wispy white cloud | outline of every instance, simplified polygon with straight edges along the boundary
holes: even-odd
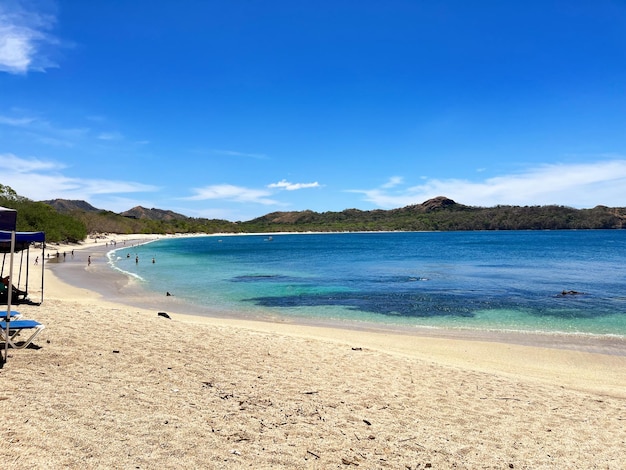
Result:
[[[36,158],[28,159],[21,158],[11,153],[7,153],[3,154],[0,154],[0,169],[2,169],[3,176],[12,173],[28,174],[43,171],[51,171],[60,170],[66,166],[58,162],[44,161]]]
[[[269,191],[261,189],[255,189],[226,184],[212,185],[200,188],[193,189],[194,195],[184,199],[191,200],[223,200],[244,203],[253,203],[267,205],[280,205],[278,201],[268,198],[273,194]]]
[[[73,147],[80,140],[90,135],[91,129],[86,127],[78,128],[68,128],[60,127],[37,115],[29,114],[25,111],[20,111],[10,115],[0,115],[0,125],[8,126],[15,129],[32,140],[45,144],[55,146]]]
[[[0,126],[6,126],[14,129],[15,133],[25,136],[31,141],[39,142],[48,145],[56,147],[60,146],[69,148],[74,146],[74,142],[67,138],[74,138],[78,135],[75,129],[71,130],[56,129],[47,121],[43,120],[38,117],[29,115],[21,111],[12,116],[4,115],[0,115]],[[84,134],[87,130],[84,130],[80,133]]]
[[[399,176],[393,176],[386,183],[381,186],[382,188],[389,189],[397,186],[400,185],[404,182],[404,178]]]
[[[283,190],[291,191],[310,188],[317,188],[321,186],[318,182],[308,183],[293,183],[286,181],[284,179],[276,183],[269,184],[267,187],[270,188],[285,189]]]
[[[51,45],[59,45],[58,39],[49,33],[57,21],[54,15],[35,10],[32,4],[28,4],[17,1],[0,2],[0,71],[16,74],[24,74],[31,70],[40,71],[56,66],[46,52],[46,48]]]
[[[32,117],[19,117],[19,118],[4,116],[0,115],[0,124],[17,127],[25,127],[31,124],[36,120]]]
[[[59,163],[30,158],[22,158],[12,154],[0,154],[0,182],[11,187],[19,194],[34,200],[44,200],[54,198],[79,199],[91,201],[96,196],[106,194],[120,194],[146,192],[153,192],[160,189],[154,186],[130,181],[128,181],[68,177],[61,171],[67,167]]]
[[[584,208],[602,204],[623,206],[626,199],[626,159],[613,159],[594,163],[578,164],[548,164],[529,169],[524,172],[490,178],[480,181],[472,181],[464,179],[428,179],[422,184],[410,187],[390,186],[386,183],[377,188],[361,190],[348,190],[350,192],[363,194],[365,200],[381,208],[393,208],[419,203],[437,196],[447,196],[460,203],[477,206],[510,205],[537,205],[556,204]]]
[[[279,182],[267,185],[265,189],[260,189],[250,188],[227,184],[213,185],[193,189],[194,195],[186,198],[186,200],[219,200],[240,203],[252,203],[264,205],[273,205],[284,206],[288,204],[270,198],[276,192],[271,190],[283,190],[292,191],[300,189],[320,187],[319,183],[291,183],[283,180]]]
[[[34,139],[43,144],[54,147],[63,147],[70,148],[74,147],[75,143],[74,142],[57,138],[38,135],[33,135]]]
[[[210,153],[221,155],[237,157],[243,157],[259,159],[265,159],[268,157],[264,154],[248,153],[229,150],[214,149],[210,149]]]
[[[115,140],[122,140],[124,136],[120,133],[115,131],[116,132],[102,132],[96,137],[100,140],[108,140],[106,141]]]
[[[100,141],[113,143],[125,140],[125,136],[119,131],[101,131],[87,127],[63,127],[49,121],[41,117],[36,113],[28,113],[28,111],[21,110],[7,115],[0,115],[0,126],[7,126],[15,129],[15,132],[25,136],[32,141],[56,147],[65,147],[70,148],[82,144],[86,144],[93,143],[94,139]],[[139,140],[132,143],[139,145],[145,145],[151,143],[147,140]],[[87,118],[87,120],[98,123],[100,119]]]
[[[91,195],[127,193],[146,192],[150,192],[157,191],[159,188],[155,186],[137,182],[99,179],[72,179],[73,182],[79,182],[81,191]]]

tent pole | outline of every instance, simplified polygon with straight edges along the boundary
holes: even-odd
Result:
[[[44,272],[45,256],[45,252],[46,244],[44,240],[42,247],[41,271],[41,297],[40,304],[43,303],[44,295]]]
[[[10,321],[10,317],[12,297],[12,283],[13,267],[15,244],[15,230],[11,230],[10,254],[10,258],[9,273],[7,291],[7,309],[5,323],[6,327],[5,336],[5,346],[4,363],[6,363],[8,359],[8,347],[9,341]]]
[[[23,259],[24,252],[23,249],[20,253],[20,263],[18,272],[18,276],[16,284],[15,284],[18,289],[20,288],[21,281],[22,277],[22,273]]]
[[[26,252],[26,267],[25,282],[25,286],[24,290],[27,294],[28,292],[28,284],[29,276],[30,256],[30,244],[29,242]],[[20,266],[20,271],[21,269],[21,264]]]

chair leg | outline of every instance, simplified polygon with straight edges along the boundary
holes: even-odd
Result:
[[[0,341],[4,342],[8,342],[9,347],[16,349],[23,349],[29,346],[32,342],[39,334],[45,327],[43,324],[38,324],[37,326],[25,328],[9,329],[9,334],[7,339],[4,329],[0,329]],[[14,338],[18,337],[25,329],[34,330],[30,336],[24,341],[19,344],[17,342]]]

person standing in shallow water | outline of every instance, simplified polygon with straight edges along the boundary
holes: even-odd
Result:
[[[135,259],[136,263],[137,264],[139,260],[138,255],[137,255]]]

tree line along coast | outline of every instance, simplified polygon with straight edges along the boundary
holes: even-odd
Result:
[[[338,212],[319,212],[309,211],[275,212],[247,221],[234,222],[217,219],[193,218],[167,210],[138,207],[119,213],[95,208],[85,201],[59,199],[44,201],[34,201],[19,195],[8,186],[0,184],[0,206],[18,210],[18,231],[44,231],[48,242],[80,242],[90,234],[102,233],[133,234],[249,233],[298,232],[422,231],[528,230],[595,229],[626,229],[626,208],[599,206],[589,209],[580,209],[556,205],[534,206],[518,206],[500,205],[492,207],[480,207],[463,205],[443,196],[434,198],[419,204],[388,210],[368,210],[348,209]]]

